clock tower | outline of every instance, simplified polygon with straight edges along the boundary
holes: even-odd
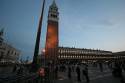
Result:
[[[58,8],[55,2],[55,0],[53,0],[53,2],[49,8],[48,17],[47,31],[46,36],[45,52],[45,55],[46,59],[50,59],[53,60],[57,59],[58,49],[58,42],[59,40],[58,33],[59,35],[58,30],[58,23],[59,17]]]

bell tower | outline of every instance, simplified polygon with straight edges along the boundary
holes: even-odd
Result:
[[[55,0],[52,1],[54,2],[50,5],[48,15],[48,19],[47,30],[46,37],[45,52],[45,57],[48,59],[53,59],[51,60],[58,58],[56,56],[58,52],[58,40],[59,42],[58,33],[58,23],[59,17],[58,8],[55,2]]]

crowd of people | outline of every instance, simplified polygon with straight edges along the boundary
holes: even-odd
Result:
[[[66,72],[67,73],[67,77],[70,79],[74,78],[73,77],[73,74],[71,73],[76,73],[77,77],[77,81],[80,82],[83,80],[84,80],[88,83],[90,83],[90,78],[89,73],[88,69],[89,70],[88,66],[90,65],[86,64],[81,64],[77,63],[79,64],[61,64],[57,66],[59,68],[57,68],[59,72]],[[99,67],[97,68],[101,71],[99,72],[103,72],[104,70],[104,66],[108,66],[106,67],[109,68],[110,71],[114,77],[116,77],[120,78],[121,82],[121,83],[125,83],[123,73],[124,70],[125,72],[124,68],[125,70],[125,66],[122,62],[122,64],[118,62],[108,63],[103,63],[99,62],[95,64],[93,62],[93,67]]]
[[[76,78],[78,82],[82,82],[80,81],[84,80],[88,83],[90,83],[89,67],[89,65],[84,63],[80,63],[70,64],[65,63],[61,64],[57,64],[55,67],[56,67],[55,70],[55,77],[58,78],[59,71],[60,72],[68,73],[67,74],[68,79],[72,80],[74,76],[73,77],[74,73],[77,75],[77,78]],[[101,70],[99,71],[102,72],[103,72],[105,66],[107,66],[111,72],[114,77],[120,78],[121,83],[125,83],[124,78],[123,71],[125,71],[125,64],[120,62],[107,63],[103,63],[99,62],[98,63],[94,63],[90,64],[93,66],[91,67],[96,67]],[[27,68],[23,66],[19,66],[15,65],[12,72],[16,72],[17,74],[21,74],[25,71],[29,69],[25,69]],[[49,72],[48,70],[47,73]]]
[[[84,79],[86,79],[86,82],[89,83],[90,81],[88,73],[88,65],[86,64],[78,64],[74,65],[73,63],[73,65],[69,64],[68,65],[64,64],[57,66],[58,67],[58,71],[61,72],[67,72],[67,77],[70,79],[72,79],[73,75],[72,73],[76,73],[77,75],[77,81],[81,82],[82,81],[81,77],[82,78],[81,76],[84,76],[83,80]]]

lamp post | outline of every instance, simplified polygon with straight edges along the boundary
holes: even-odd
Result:
[[[39,47],[40,41],[41,31],[43,18],[44,8],[45,4],[45,0],[43,0],[42,10],[41,15],[39,20],[39,24],[37,34],[35,47],[33,59],[32,66],[32,71],[35,72],[37,71],[38,67],[37,59],[39,51]]]

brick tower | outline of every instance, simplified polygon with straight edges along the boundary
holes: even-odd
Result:
[[[47,31],[46,37],[45,52],[45,58],[48,59],[53,60],[57,59],[58,47],[58,23],[59,17],[58,8],[55,2],[55,0],[53,0],[53,2],[51,6],[49,8],[48,18]]]

